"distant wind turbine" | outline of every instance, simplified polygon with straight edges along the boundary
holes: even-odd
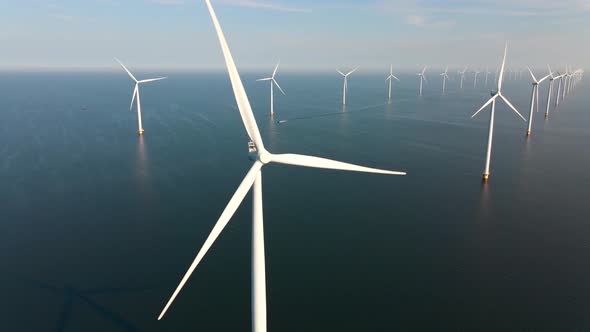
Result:
[[[554,80],[557,78],[554,76],[550,66],[548,65],[547,65],[550,75],[549,82],[549,86],[548,90],[547,101],[545,117],[546,119],[549,115],[550,108],[552,93],[553,95],[553,90]]]
[[[425,76],[425,72],[428,66],[425,66],[422,71],[421,73],[417,73],[417,74],[420,78],[419,95],[422,96],[423,86],[423,82],[426,82],[427,84],[427,80]]]
[[[539,80],[537,80],[535,76],[529,67],[527,67],[532,79],[532,91],[530,107],[529,119],[528,123],[527,136],[530,136],[532,132],[533,114],[534,109],[535,105],[535,101],[536,99],[537,108],[537,112],[539,108],[538,96],[539,84],[540,84],[551,76],[551,73],[548,75]]]
[[[499,98],[503,100],[516,114],[526,122],[526,120],[516,109],[510,102],[506,97],[504,97],[501,91],[505,66],[508,44],[506,43],[505,47],[503,60],[499,74],[497,90],[496,92],[491,92],[491,97],[478,111],[473,114],[471,118],[475,117],[479,113],[491,104],[491,108],[489,124],[489,130],[487,150],[486,159],[485,169],[483,175],[483,180],[487,182],[489,178],[490,172],[490,163],[492,144],[493,136],[494,118],[496,99]]]
[[[345,74],[339,70],[336,71],[342,75],[344,79],[343,90],[343,105],[346,105],[346,96],[348,89],[348,76],[355,72],[358,68],[357,66],[356,68]]]
[[[147,83],[162,80],[167,78],[165,77],[155,78],[153,79],[137,80],[133,74],[125,67],[121,61],[115,58],[115,59],[123,68],[133,80],[135,82],[135,86],[131,102],[130,111],[133,107],[135,99],[137,99],[137,105],[138,127],[138,131],[139,135],[143,135],[144,131],[142,126],[141,107],[139,87],[140,83]]]
[[[276,80],[275,77],[279,67],[279,63],[278,62],[273,72],[271,77],[267,78],[258,79],[257,81],[269,81],[270,83],[270,115],[273,116],[274,114],[274,86],[275,84],[284,96],[286,94],[285,93]]]
[[[389,103],[391,103],[392,89],[392,80],[394,79],[398,81],[400,81],[393,73],[393,65],[390,65],[390,74],[386,79],[386,83],[388,80],[389,84],[389,95],[388,99]]]
[[[489,74],[491,74],[491,72],[489,70],[489,68],[486,68],[485,73],[485,81],[484,85],[487,86],[488,84],[488,80]]]
[[[464,71],[460,71],[458,72],[460,75],[460,89],[464,88],[463,87],[463,83],[465,76],[465,74],[468,68],[468,66],[467,66],[462,70]]]
[[[199,252],[157,319],[162,319],[192,274],[232,217],[252,187],[253,208],[252,243],[252,332],[266,332],[267,327],[266,277],[263,220],[262,177],[262,169],[266,164],[273,163],[315,168],[396,175],[405,175],[404,172],[389,171],[371,168],[315,157],[293,154],[272,154],[266,150],[238,71],[221,27],[210,1],[205,0],[210,15],[219,40],[240,114],[246,130],[251,140],[249,144],[249,158],[253,161],[253,165],[230,200]]]
[[[475,88],[477,84],[477,80],[479,73],[480,75],[480,71],[476,70],[473,72],[475,73],[474,82],[474,86]]]
[[[443,95],[445,93],[446,85],[446,80],[449,78],[448,73],[448,67],[447,65],[444,72],[440,74],[442,78],[442,91]]]

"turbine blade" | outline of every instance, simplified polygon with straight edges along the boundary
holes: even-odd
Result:
[[[123,68],[133,80],[137,83],[138,81],[135,77],[127,68],[119,59],[115,58],[115,59]]]
[[[273,81],[274,83],[279,89],[282,93],[283,95],[287,95],[285,93],[278,83],[275,79],[272,79],[272,83]]]
[[[232,197],[200,250],[171,297],[157,319],[161,320],[184,286],[204,256],[218,237],[224,228],[228,223],[252,186],[263,164],[257,160],[245,177]]]
[[[492,103],[498,96],[499,95],[495,95],[495,96],[491,98],[477,111],[470,117],[473,118],[479,113]]]
[[[505,66],[507,52],[508,42],[506,42],[505,47],[503,61],[501,66],[500,75],[498,81],[498,92],[502,91],[501,90],[502,85]]]
[[[167,77],[159,77],[161,78],[148,79],[139,81],[138,83],[145,83],[157,81],[167,79]]]
[[[550,77],[552,77],[552,74],[550,74],[540,79],[538,83],[541,83]]]
[[[499,94],[499,95],[504,102],[522,119],[526,122],[528,121],[517,111],[517,110],[510,102],[510,101],[501,94]]]
[[[214,26],[218,37],[223,54],[237,104],[243,123],[248,134],[259,150],[259,151],[264,150],[264,145],[246,93],[238,71],[218,19],[212,6],[210,0],[205,0],[207,6]]]
[[[396,76],[392,75],[392,77],[398,81],[400,81]]]
[[[534,82],[537,82],[537,80],[530,68],[527,66],[527,68]]]
[[[357,71],[359,67],[358,66],[351,71],[346,74],[346,76],[350,75],[356,71],[356,69]]]
[[[273,79],[271,78],[264,78],[260,79],[255,80],[257,81],[269,81]]]
[[[356,165],[332,160],[328,159],[310,156],[294,154],[281,154],[272,156],[272,162],[283,164],[315,168],[347,171],[382,174],[397,175],[406,175],[406,173],[404,172],[383,170]]]
[[[278,63],[277,64],[273,72],[272,77],[273,78],[274,78],[279,68],[280,62]]]
[[[136,95],[137,95],[138,91],[138,83],[136,83],[133,94],[130,106],[130,111],[132,110]]]
[[[346,76],[344,73],[339,70],[336,71],[342,75],[342,76]]]

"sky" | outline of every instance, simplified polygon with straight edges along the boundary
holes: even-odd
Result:
[[[212,0],[239,68],[245,70],[271,69],[280,59],[283,70],[332,70],[336,67],[346,68],[358,65],[368,70],[386,68],[391,64],[400,69],[417,69],[423,66],[464,66],[496,68],[501,60],[504,42],[510,41],[508,63],[514,66],[544,67],[548,63],[557,67],[566,65],[584,68],[590,66],[590,0],[415,0]],[[28,70],[65,69],[81,70],[90,69],[107,70],[116,68],[115,56],[137,69],[191,69],[214,70],[223,68],[224,63],[211,21],[203,0],[0,0],[0,69]]]

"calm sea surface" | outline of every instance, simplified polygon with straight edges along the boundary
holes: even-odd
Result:
[[[393,104],[386,104],[385,75],[360,73],[351,76],[347,110],[341,108],[342,81],[338,74],[279,74],[278,79],[288,96],[276,95],[276,117],[269,118],[269,85],[254,80],[269,73],[242,75],[265,143],[269,151],[310,154],[374,167],[408,171],[408,177],[360,174],[273,165],[264,168],[263,182],[268,290],[269,331],[433,331],[518,330],[586,331],[590,329],[590,98],[585,81],[545,120],[546,85],[541,88],[541,112],[534,114],[533,137],[525,139],[526,124],[503,105],[498,105],[490,184],[481,185],[489,112],[470,120],[471,114],[488,99],[491,86],[473,88],[472,77],[459,92],[457,77],[447,83],[447,95],[441,95],[439,75],[432,74],[421,98],[417,96],[418,80],[412,72],[400,75],[401,83],[394,83]],[[162,322],[155,320],[251,164],[247,157],[247,138],[225,73],[136,73],[141,77],[164,74],[170,79],[141,87],[145,136],[138,139],[136,115],[128,110],[133,84],[124,73],[1,73],[0,80],[0,331],[250,331],[250,283],[251,199],[249,195]],[[504,92],[527,119],[531,85],[526,79],[505,82]]]

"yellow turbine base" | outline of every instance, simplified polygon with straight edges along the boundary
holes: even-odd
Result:
[[[489,178],[489,174],[483,174],[483,182],[488,182]]]
[[[140,135],[140,136],[144,134],[144,129],[140,129],[142,130],[139,130],[138,134]]]

